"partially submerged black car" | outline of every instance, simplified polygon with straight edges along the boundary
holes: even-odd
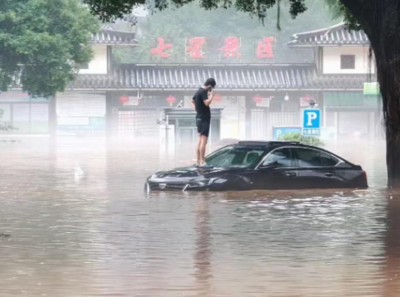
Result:
[[[193,166],[163,172],[159,172],[148,178],[145,187],[147,191],[165,190],[202,191],[206,190],[215,191],[258,190],[267,189],[301,189],[324,188],[368,188],[367,176],[360,166],[353,164],[334,154],[320,148],[304,145],[297,142],[282,142],[278,141],[266,142],[243,141],[236,144],[224,147],[210,154],[206,159],[207,167],[200,168]]]

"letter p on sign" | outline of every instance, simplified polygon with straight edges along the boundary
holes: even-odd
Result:
[[[315,112],[309,112],[306,114],[307,118],[307,122],[306,126],[311,126],[309,127],[313,126],[313,121],[317,119],[318,117],[317,113]]]

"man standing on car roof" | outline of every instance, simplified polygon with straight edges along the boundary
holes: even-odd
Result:
[[[216,81],[212,78],[208,78],[204,84],[195,94],[192,99],[191,104],[196,110],[196,124],[199,136],[196,154],[197,159],[196,164],[198,166],[206,166],[205,159],[206,146],[207,144],[209,134],[211,117],[210,106],[213,100],[213,90],[216,86]]]

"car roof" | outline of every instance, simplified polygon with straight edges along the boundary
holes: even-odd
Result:
[[[240,141],[237,143],[233,145],[236,146],[253,148],[261,148],[259,147],[268,148],[273,148],[290,145],[302,146],[306,147],[307,146],[300,143],[301,142],[289,141]]]
[[[295,141],[239,141],[238,143],[228,146],[241,147],[251,148],[258,149],[273,149],[286,146],[293,146],[307,148],[315,149],[319,150],[324,151],[337,157],[341,159],[343,158],[337,156],[331,152],[328,151],[320,147],[303,144],[301,142]]]

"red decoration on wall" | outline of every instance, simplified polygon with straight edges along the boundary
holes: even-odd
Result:
[[[314,97],[308,95],[304,95],[306,96],[300,97],[300,107],[308,107],[310,103],[310,102],[314,100]]]
[[[256,95],[253,97],[253,101],[257,104],[261,103],[263,101],[263,97],[257,94],[258,95]]]
[[[186,52],[189,53],[190,58],[195,59],[203,59],[204,57],[202,50],[203,45],[205,44],[206,40],[204,37],[194,37],[188,40],[189,45],[190,46],[186,47]]]
[[[119,101],[123,104],[127,104],[125,103],[129,102],[129,97],[124,95],[119,97]]]
[[[150,50],[151,55],[156,55],[160,57],[161,58],[166,58],[170,57],[170,54],[165,52],[164,51],[168,49],[172,49],[173,48],[172,44],[166,44],[163,37],[158,37],[160,38],[157,38],[158,45],[157,47]]]
[[[224,46],[218,50],[225,52],[224,53],[224,57],[227,58],[233,58],[240,57],[241,55],[239,51],[240,45],[240,41],[238,37],[227,37],[225,40],[225,46]]]
[[[265,37],[264,36],[263,41],[259,41],[257,45],[257,52],[256,54],[258,59],[265,59],[274,58],[274,56],[272,46],[272,42],[276,40],[275,39],[274,37]]]
[[[214,94],[213,99],[213,101],[218,102],[220,102],[222,100],[222,96],[218,94]]]
[[[171,107],[172,105],[172,104],[176,102],[176,97],[175,97],[171,95],[167,97],[166,100],[170,105]]]

